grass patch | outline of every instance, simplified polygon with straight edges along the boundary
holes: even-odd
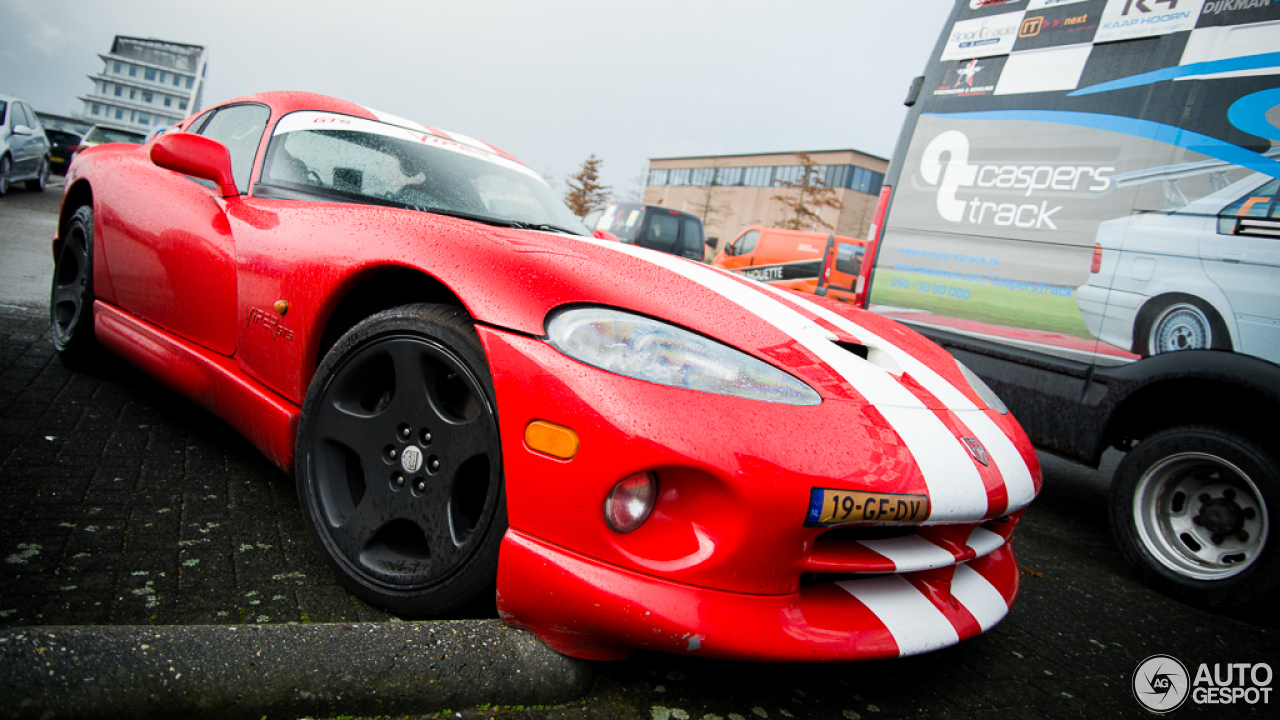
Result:
[[[1074,295],[1066,296],[993,286],[984,281],[959,280],[950,278],[935,278],[928,275],[880,269],[876,272],[870,302],[896,307],[918,309],[940,316],[969,319],[991,324],[1059,333],[1092,340],[1078,309]],[[931,290],[937,285],[969,292],[967,299],[936,294]],[[920,287],[926,288],[930,292],[921,292]]]

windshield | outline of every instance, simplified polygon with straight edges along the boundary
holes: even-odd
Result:
[[[305,112],[290,114],[277,123],[259,181],[318,199],[375,202],[458,216],[503,225],[562,230],[576,234],[587,234],[584,226],[536,173],[519,163],[462,142],[385,123],[329,113]]]
[[[84,142],[101,143],[112,143],[121,142],[126,143],[141,144],[144,140],[143,136],[125,131],[112,129],[99,126],[94,126],[84,138]]]

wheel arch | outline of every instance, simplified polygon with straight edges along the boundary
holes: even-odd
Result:
[[[396,265],[373,268],[361,274],[337,302],[325,320],[311,363],[308,380],[340,337],[362,320],[378,312],[402,305],[414,303],[428,303],[451,304],[466,308],[460,297],[440,280],[418,269]]]
[[[53,249],[56,255],[69,224],[76,210],[80,207],[87,204],[93,206],[93,194],[92,189],[88,181],[83,179],[77,179],[66,192],[62,201],[58,223],[58,233]]]
[[[1101,441],[1095,445],[1098,457],[1107,446],[1127,450],[1140,440],[1159,430],[1180,425],[1214,425],[1234,430],[1259,442],[1280,432],[1280,366],[1245,355],[1215,351],[1183,351],[1156,356],[1133,364],[1119,373],[1113,388],[1120,391],[1106,416]]]
[[[1214,340],[1214,349],[1229,350],[1240,346],[1233,313],[1225,296],[1208,298],[1202,295],[1220,295],[1220,293],[1204,293],[1200,295],[1176,291],[1168,291],[1151,297],[1145,301],[1135,314],[1131,351],[1144,356],[1149,354],[1148,339],[1156,318],[1164,309],[1181,302],[1192,304],[1206,312],[1210,323],[1215,333]],[[1225,344],[1220,336],[1225,334]]]

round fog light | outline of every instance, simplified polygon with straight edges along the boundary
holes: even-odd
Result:
[[[610,528],[619,533],[625,533],[635,530],[649,517],[658,495],[658,485],[656,476],[650,471],[633,475],[619,482],[611,491],[604,505],[604,513],[606,521]]]

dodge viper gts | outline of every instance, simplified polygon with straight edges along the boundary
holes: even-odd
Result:
[[[281,91],[238,99],[201,112],[145,145],[105,144],[82,152],[69,168],[53,250],[52,335],[59,355],[72,364],[106,347],[225,419],[296,480],[303,514],[325,561],[359,598],[408,618],[441,614],[495,589],[499,616],[569,656],[622,658],[637,648],[739,659],[821,661],[908,655],[942,647],[987,630],[1006,615],[1019,583],[1010,534],[1040,485],[1039,465],[1024,433],[983,382],[935,345],[890,320],[823,299],[774,288],[699,263],[590,235],[538,175],[510,155],[485,143],[326,96]]]

